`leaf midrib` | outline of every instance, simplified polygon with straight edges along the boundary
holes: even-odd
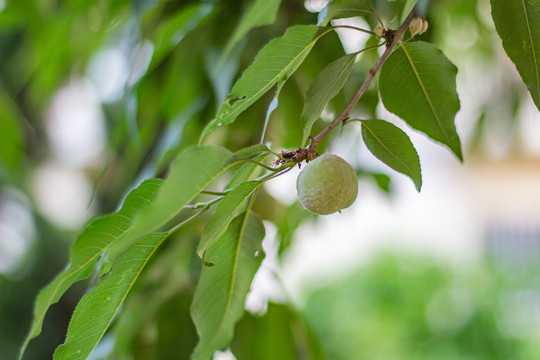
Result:
[[[92,348],[87,354],[91,354],[110,325],[114,318],[114,316],[118,311],[121,305],[124,301],[142,271],[148,262],[155,252],[161,245],[169,236],[172,232],[162,233],[162,237],[154,247],[152,251],[151,251],[143,262],[133,279],[130,283],[124,295],[118,305],[114,311],[113,316],[111,316],[109,321],[108,321],[107,325],[101,333],[98,340]],[[65,347],[59,355],[60,359],[62,356],[62,354],[70,347]],[[153,233],[147,236],[157,235],[157,233]],[[72,344],[72,346],[76,344]]]
[[[272,85],[278,82],[278,81],[290,68],[307,50],[308,49],[313,46],[316,41],[333,29],[325,29],[322,33],[318,35],[309,42],[308,45],[303,48],[302,51],[292,58],[292,59],[277,75],[273,77],[270,81],[266,82],[266,85],[250,97],[245,99],[240,106],[228,113],[224,118],[228,118],[234,115],[236,117],[237,114],[243,112],[242,108],[244,103],[248,102],[255,98],[257,98],[261,93],[265,93]],[[216,123],[220,123],[227,122],[222,119],[216,118]],[[228,99],[224,101],[231,100]],[[235,96],[235,98],[239,96]]]
[[[356,59],[356,55],[351,57],[347,62],[345,66],[341,69],[337,77],[336,76],[330,86],[326,89],[327,91],[322,93],[324,94],[323,99],[327,98],[331,92],[335,87],[338,82],[338,81],[343,75],[349,67],[352,62]],[[312,119],[308,117],[308,123],[312,121]],[[350,55],[345,55],[348,56]]]
[[[409,170],[411,175],[415,175],[412,169],[408,166],[408,164],[395,155],[394,154],[391,150],[384,145],[384,144],[370,128],[363,122],[363,125],[373,136],[380,144],[393,158],[397,160],[401,163]]]
[[[451,143],[451,139],[452,140],[444,128],[440,119],[433,105],[425,87],[415,66],[406,48],[406,44],[402,44],[402,48],[408,60],[422,90],[428,103],[431,110],[436,120],[439,127],[442,131],[448,142]]]
[[[41,334],[44,317],[47,312],[52,304],[50,299],[54,299],[55,295],[57,294],[58,290],[65,281],[75,275],[93,261],[99,256],[107,249],[111,246],[112,243],[118,241],[118,239],[125,235],[127,231],[128,231],[132,228],[133,224],[132,224],[126,229],[117,237],[108,244],[99,252],[90,258],[67,275],[64,277],[62,279],[54,289],[52,296],[48,297],[46,304],[48,304],[43,315],[40,315],[40,332]],[[21,350],[19,359],[21,359],[31,339],[35,338],[40,333],[35,334],[37,324],[32,323],[31,331],[28,336],[23,343]],[[227,165],[206,183],[200,188],[204,189],[218,177],[224,172],[228,170],[234,163],[234,161],[230,161],[228,165]],[[192,197],[192,198],[187,201],[188,204],[191,201],[196,197],[199,192]],[[112,214],[117,215],[118,213]]]
[[[211,344],[215,341],[216,337],[220,334],[223,328],[229,312],[230,305],[232,301],[232,296],[236,281],[236,277],[240,250],[245,228],[249,214],[249,210],[245,212],[245,214],[238,235],[238,240],[236,244],[234,255],[232,277],[230,283],[229,291],[227,295],[227,301],[225,307],[224,315],[221,320],[216,332],[214,334],[209,342]]]
[[[233,218],[238,210],[244,203],[247,198],[264,183],[261,181],[251,181],[238,185],[241,186],[250,183],[256,183],[255,186],[244,199],[236,204],[233,208],[233,211],[231,211],[229,216],[227,216],[227,220],[229,220]],[[232,221],[226,221],[208,235],[208,232],[205,234],[203,229],[203,238],[205,238],[205,242],[208,237],[216,237],[216,235],[221,233],[220,237],[226,230],[227,225]],[[206,245],[202,252],[207,249],[209,245]],[[199,249],[198,252],[201,252]],[[233,192],[229,193],[230,194]],[[210,225],[210,220],[209,223]],[[202,243],[202,238],[201,241]]]
[[[350,65],[353,60],[357,57],[353,56],[348,60],[346,64],[340,71],[337,77],[335,77],[333,81],[329,87],[327,87],[326,92],[323,92],[323,99],[329,96],[327,95],[332,92],[330,91],[333,90],[338,82],[338,81],[343,75],[346,71]]]
[[[539,103],[540,105],[540,84],[539,65],[536,56],[533,38],[532,39],[532,34],[530,26],[529,19],[525,2],[525,0],[522,0],[523,9],[527,27],[529,38],[531,45],[531,50],[535,67],[536,85],[537,94]]]
[[[261,24],[260,20],[266,16],[266,12],[277,4],[271,1],[264,1],[263,4],[263,9],[257,13],[255,19],[249,22],[247,26],[244,20],[247,15],[251,15],[250,13],[253,9],[257,3],[253,7],[248,9],[242,16],[242,19],[238,27],[233,34],[231,38],[236,41],[251,30],[253,28],[264,25],[265,21]],[[235,42],[230,42],[227,46],[224,52],[226,54],[230,53],[230,51],[234,46]],[[279,3],[278,6],[279,9]]]

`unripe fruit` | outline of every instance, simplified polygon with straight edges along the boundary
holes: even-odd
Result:
[[[320,215],[326,215],[339,211],[352,205],[357,196],[358,190],[358,182],[355,170],[344,160],[338,156],[331,154],[323,154],[308,163],[300,174],[297,179],[297,192],[300,200],[304,207],[313,212]]]

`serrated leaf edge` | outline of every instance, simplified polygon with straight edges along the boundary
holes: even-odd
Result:
[[[452,142],[450,137],[446,131],[436,111],[426,90],[418,72],[407,50],[405,45],[404,45],[400,48],[402,48],[416,77],[418,82],[422,89],[434,116],[435,116],[436,119],[439,126],[443,132],[449,144],[453,143]]]
[[[536,55],[534,43],[532,36],[532,32],[530,26],[529,19],[525,2],[525,0],[522,0],[523,9],[524,11],[524,15],[526,22],[529,38],[531,45],[531,50],[535,66],[536,86],[537,86],[539,99],[538,100],[540,105],[540,81],[539,66],[538,61],[536,57]]]
[[[362,123],[362,127],[364,128],[371,133],[371,134],[388,153],[397,160],[401,163],[409,170],[410,174],[414,174],[414,171],[409,167],[407,163],[397,156],[389,149],[386,146],[366,124],[363,120]],[[422,179],[420,176],[419,183],[417,183],[417,181],[411,177],[411,178],[415,184],[418,191],[420,191],[422,184]],[[391,168],[393,168],[392,167],[381,160],[384,163]],[[378,158],[374,153],[373,155]]]

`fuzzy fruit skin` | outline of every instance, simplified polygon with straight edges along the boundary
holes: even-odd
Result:
[[[358,189],[358,182],[356,173],[352,167],[344,160],[337,155],[329,154],[323,154],[308,163],[300,174],[297,179],[297,191],[299,199],[306,209],[320,215],[326,215],[334,213],[352,205],[357,197]]]

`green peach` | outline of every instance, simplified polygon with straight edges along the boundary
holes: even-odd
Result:
[[[323,154],[308,163],[300,174],[297,179],[297,191],[299,199],[306,209],[320,215],[326,215],[334,213],[352,205],[357,197],[358,189],[358,182],[356,172],[347,162],[337,155],[329,154]]]

